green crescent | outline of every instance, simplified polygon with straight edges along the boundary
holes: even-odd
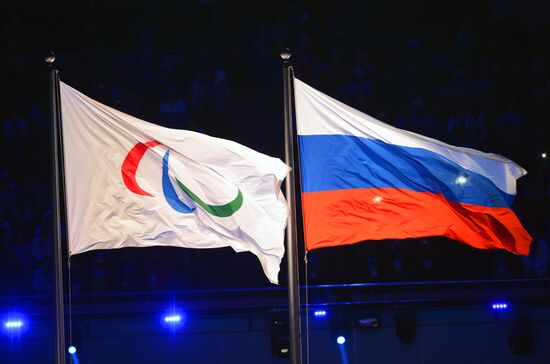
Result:
[[[195,194],[188,188],[178,179],[176,177],[176,181],[179,186],[190,198],[207,212],[212,215],[219,217],[226,217],[230,216],[240,209],[243,203],[243,197],[242,192],[238,188],[238,193],[235,199],[226,204],[222,205],[210,205],[206,203]]]

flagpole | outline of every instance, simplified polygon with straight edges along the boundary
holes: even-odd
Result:
[[[299,289],[297,250],[296,211],[294,169],[294,139],[292,109],[292,77],[293,68],[290,61],[291,53],[289,49],[285,49],[281,53],[283,72],[284,108],[285,132],[285,162],[291,169],[285,181],[286,193],[286,198],[290,208],[290,212],[286,232],[286,243],[288,279],[289,321],[289,332],[290,354],[291,364],[302,364],[302,358]]]
[[[53,205],[53,226],[54,290],[56,317],[55,358],[55,364],[65,364],[65,341],[63,280],[61,230],[60,191],[60,180],[59,173],[60,169],[58,152],[59,150],[59,122],[60,112],[59,108],[60,104],[59,93],[59,76],[58,71],[53,64],[55,60],[55,55],[52,52],[44,58],[49,67],[50,107],[52,162],[52,183]]]

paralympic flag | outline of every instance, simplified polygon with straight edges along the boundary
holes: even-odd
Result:
[[[302,182],[302,204],[306,245],[307,249],[351,244],[365,240],[396,239],[436,236],[446,236],[480,249],[504,249],[517,254],[528,255],[531,238],[511,209],[511,205],[516,192],[516,180],[527,172],[512,161],[501,156],[449,145],[439,141],[385,124],[322,93],[299,80],[294,78],[296,113]]]
[[[284,234],[288,213],[287,203],[279,190],[289,168],[279,159],[270,157],[233,142],[189,131],[169,129],[143,121],[97,102],[65,84],[60,84],[69,248],[71,255],[95,249],[109,249],[129,247],[169,246],[195,248],[214,248],[231,246],[236,252],[249,251],[257,256],[266,275],[272,283],[277,283],[281,259],[284,254]]]

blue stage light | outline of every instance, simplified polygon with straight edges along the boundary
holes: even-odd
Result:
[[[325,317],[327,315],[327,311],[326,310],[318,309],[320,310],[315,310],[313,314],[315,317],[320,318]]]
[[[6,329],[10,330],[14,330],[22,328],[24,324],[22,320],[7,320],[4,325]]]
[[[499,310],[497,311],[507,310],[508,308],[508,304],[506,303],[499,302],[497,303],[493,303],[491,307],[492,307],[493,310]]]
[[[182,311],[176,308],[172,308],[164,312],[164,313],[161,317],[161,324],[172,332],[178,330],[184,326],[186,322],[187,318],[186,314]]]
[[[75,346],[70,346],[68,349],[68,353],[72,355],[76,354],[76,352],[77,350]]]
[[[339,345],[343,345],[346,341],[345,337],[343,336],[338,336],[336,340]]]
[[[181,322],[182,318],[181,315],[177,314],[173,314],[175,315],[168,315],[164,317],[164,321],[167,323],[177,323]]]
[[[1,317],[3,330],[0,331],[4,334],[11,337],[20,335],[27,331],[29,328],[28,322],[24,314],[17,313],[11,313]]]

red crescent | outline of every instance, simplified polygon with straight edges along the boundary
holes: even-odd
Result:
[[[147,196],[152,196],[151,194],[143,190],[137,183],[136,178],[136,174],[138,166],[140,162],[146,151],[150,148],[160,145],[161,143],[154,141],[148,141],[150,142],[136,144],[128,153],[125,158],[123,163],[121,169],[122,176],[124,183],[129,190],[137,194]]]

